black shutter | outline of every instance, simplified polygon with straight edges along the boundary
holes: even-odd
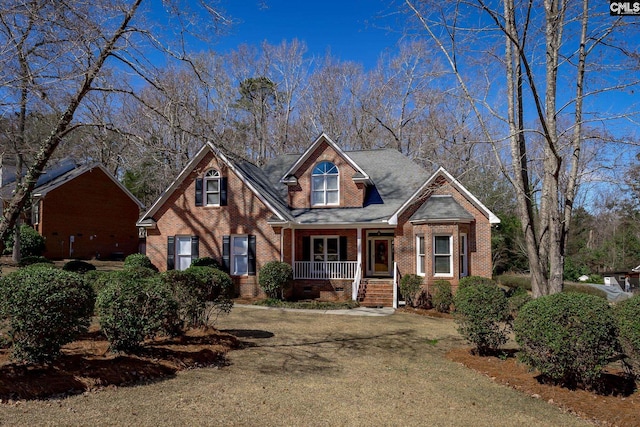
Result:
[[[303,261],[310,261],[311,259],[311,240],[310,236],[305,236],[302,238],[303,250]]]
[[[192,261],[198,258],[199,258],[199,237],[197,236],[191,236],[191,259]]]
[[[256,275],[256,235],[249,235],[248,238],[248,275]]]
[[[227,178],[223,176],[220,180],[220,206],[227,206]]]
[[[203,204],[203,179],[198,177],[195,181],[195,206],[202,206]]]
[[[346,261],[347,259],[347,236],[340,236],[339,246],[340,256],[340,260],[342,261]]]
[[[175,240],[174,236],[168,236],[167,243],[167,270],[173,270],[175,267]]]
[[[228,273],[230,273],[230,237],[229,235],[225,235],[224,237],[223,235],[223,242],[222,255],[223,269]]]

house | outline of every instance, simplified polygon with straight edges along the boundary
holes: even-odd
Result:
[[[137,225],[146,231],[146,254],[160,270],[188,268],[193,258],[209,256],[220,260],[232,277],[239,296],[256,296],[260,293],[257,280],[262,264],[278,259],[292,265],[294,272],[293,295],[298,298],[355,299],[368,306],[396,306],[398,302],[398,285],[401,275],[412,273],[423,276],[426,286],[440,279],[448,280],[455,287],[461,277],[468,275],[492,277],[491,226],[500,220],[443,168],[431,174],[397,151],[388,149],[344,151],[324,133],[314,141],[303,154],[282,155],[261,168],[228,153],[209,143],[202,148],[164,193],[141,218]]]
[[[65,159],[44,171],[38,180],[32,194],[31,217],[31,224],[45,239],[45,256],[50,259],[76,258],[81,259],[122,257],[139,251],[139,239],[136,222],[143,207],[140,201],[134,196],[100,164],[80,166],[70,159]],[[0,190],[0,197],[4,200],[9,200],[15,188],[15,176],[5,179],[5,184]]]

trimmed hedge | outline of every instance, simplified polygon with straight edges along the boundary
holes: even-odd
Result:
[[[508,336],[508,327],[504,322],[508,321],[509,313],[508,302],[504,291],[494,284],[488,283],[480,283],[473,286],[465,286],[458,289],[454,297],[455,311],[455,319],[458,326],[458,330],[467,341],[475,346],[476,352],[480,355],[486,355],[495,353],[499,347],[507,342]]]
[[[21,257],[39,256],[45,251],[45,239],[32,227],[26,224],[20,224],[20,251]],[[13,231],[4,241],[4,254],[11,254],[13,249],[15,234]]]
[[[96,305],[100,319],[102,330],[110,343],[110,350],[118,352],[134,352],[140,348],[144,340],[153,338],[160,335],[178,335],[180,331],[180,323],[178,313],[178,305],[172,295],[171,288],[158,277],[154,277],[142,279],[124,274],[111,274],[108,281],[98,295]]]
[[[284,292],[292,287],[293,271],[292,267],[288,263],[277,261],[266,262],[260,270],[258,280],[260,286],[269,298],[280,299],[284,299]]]
[[[633,362],[635,369],[640,368],[640,295],[637,295],[616,305],[614,312],[619,330],[619,341],[626,356]]]
[[[134,268],[141,267],[153,270],[154,272],[158,272],[158,268],[154,265],[146,255],[142,254],[131,254],[125,258],[124,265],[124,269],[130,269]]]
[[[526,304],[521,310],[514,323],[515,338],[521,349],[521,359],[531,367],[538,370],[544,376],[558,383],[570,386],[581,384],[591,387],[601,375],[603,367],[620,351],[617,336],[617,329],[612,310],[606,301],[593,295],[569,292],[540,297]]]
[[[192,261],[191,266],[192,267],[211,267],[219,270],[223,270],[221,265],[216,259],[209,257],[203,257],[201,258],[197,258]]]
[[[467,276],[460,279],[458,286],[458,290],[467,287],[471,286],[475,286],[483,284],[492,286],[496,284],[496,282],[489,278],[478,276]]]
[[[87,273],[87,272],[96,270],[96,267],[94,265],[84,261],[78,260],[71,260],[64,264],[65,265],[61,268],[65,271],[69,271],[74,272],[81,274]]]
[[[606,292],[602,290],[588,285],[572,284],[565,284],[563,288],[563,292],[568,293],[580,293],[584,294],[591,295],[607,300],[607,296]]]
[[[449,313],[451,306],[453,302],[453,297],[451,285],[449,281],[443,280],[438,280],[433,283],[432,289],[432,295],[431,302],[433,306],[438,312],[445,313]]]
[[[400,284],[400,290],[405,300],[407,306],[415,307],[417,302],[418,294],[422,286],[423,282],[423,278],[415,274],[406,274],[401,277]]]
[[[502,286],[507,287],[512,289],[521,288],[530,291],[532,290],[531,281],[531,277],[529,276],[518,275],[508,274],[504,274],[496,277],[496,282]]]
[[[78,274],[57,269],[28,267],[10,274],[0,280],[0,319],[6,319],[9,324],[9,333],[13,346],[12,358],[21,361],[39,363],[51,362],[59,356],[61,347],[77,338],[77,336],[87,330],[94,309],[95,295],[91,287]]]
[[[48,263],[53,265],[53,261],[50,260],[42,256],[27,256],[20,259],[19,266],[21,267],[30,266],[28,265],[37,264]]]

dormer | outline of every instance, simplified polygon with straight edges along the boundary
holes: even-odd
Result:
[[[367,186],[372,184],[371,180],[367,173],[358,165],[326,135],[322,134],[298,159],[286,172],[279,181],[288,187],[288,204],[291,209],[346,208],[363,207]]]

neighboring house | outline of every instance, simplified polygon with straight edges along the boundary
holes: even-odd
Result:
[[[77,258],[82,259],[122,257],[139,251],[139,239],[136,223],[143,205],[100,164],[80,166],[68,159],[53,166],[44,172],[38,180],[32,194],[31,217],[31,224],[45,239],[46,250],[43,255],[51,259]],[[0,189],[0,197],[6,201],[10,200],[15,188],[15,176]]]
[[[455,287],[461,277],[468,275],[491,277],[491,226],[500,220],[443,168],[431,175],[397,150],[366,150],[345,152],[323,133],[303,154],[280,156],[261,168],[227,153],[210,143],[203,147],[165,192],[142,217],[138,224],[146,230],[146,254],[161,269],[185,269],[195,257],[209,256],[218,259],[232,276],[239,296],[256,296],[260,294],[257,279],[262,265],[269,261],[281,260],[292,265],[294,272],[294,296],[298,298],[357,299],[364,305],[397,306],[397,285],[401,275],[413,273],[423,276],[426,286],[439,279],[448,280]]]

